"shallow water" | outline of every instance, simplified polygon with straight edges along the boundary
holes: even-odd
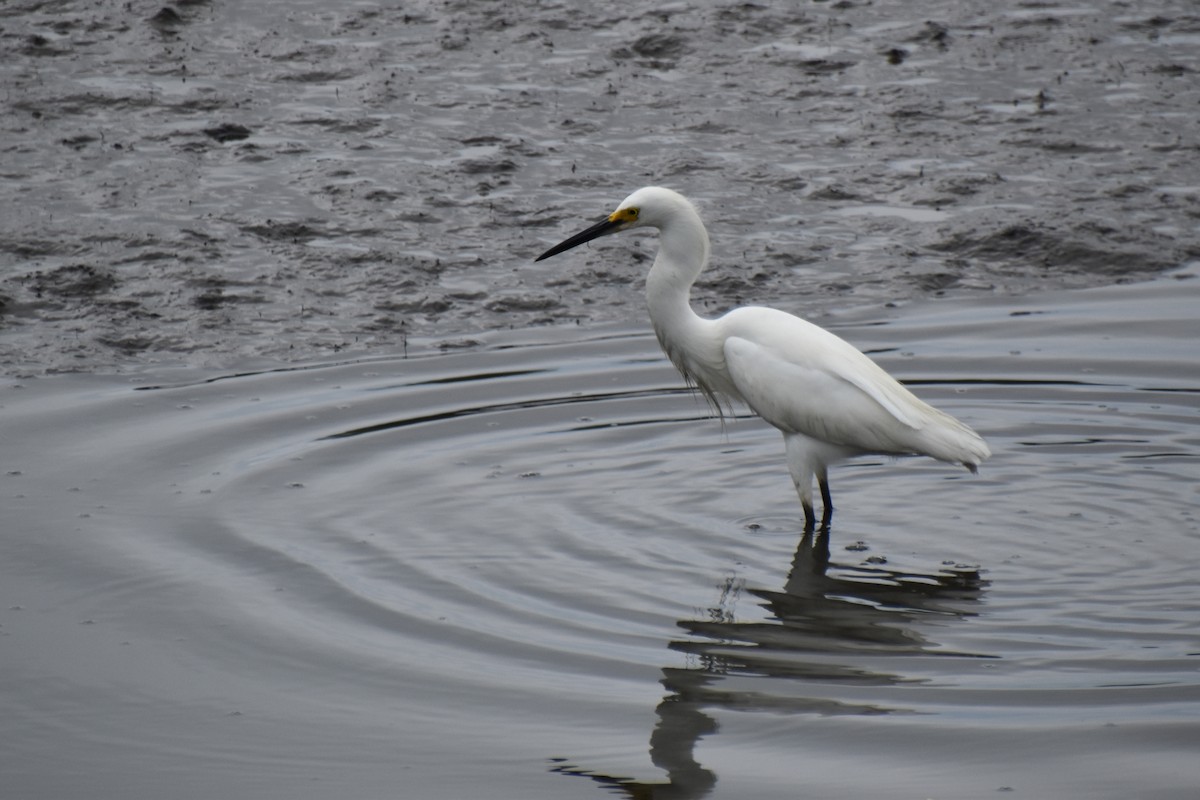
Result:
[[[977,478],[930,461],[859,459],[832,474],[837,512],[828,551],[803,539],[777,433],[747,416],[719,425],[687,391],[644,330],[559,328],[507,333],[470,352],[323,363],[267,372],[158,371],[123,377],[57,376],[4,386],[5,459],[0,628],[5,658],[0,767],[12,797],[603,797],[996,797],[1192,798],[1200,779],[1200,589],[1197,584],[1200,376],[1195,351],[1198,284],[1194,270],[1142,284],[986,302],[954,300],[825,320],[929,399],[979,429],[996,452]]]

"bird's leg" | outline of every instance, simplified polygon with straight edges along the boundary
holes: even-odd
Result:
[[[828,483],[827,468],[822,464],[817,466],[815,473],[821,496],[823,505],[823,511],[821,525],[822,529],[827,531],[830,524],[834,508]]]
[[[784,434],[785,445],[788,467],[805,515],[805,533],[811,533],[817,524],[813,501],[812,485],[814,476],[814,463],[803,436]],[[822,488],[823,498],[828,489]],[[824,470],[823,464],[820,469],[823,476]]]

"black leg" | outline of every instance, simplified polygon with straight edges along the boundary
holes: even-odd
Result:
[[[833,505],[830,492],[826,470],[822,468],[817,475],[817,479],[823,504],[822,527],[827,528],[831,520],[833,511]]]
[[[805,523],[804,530],[805,534],[811,534],[815,527],[816,521],[815,512],[811,504],[802,501],[802,503],[805,519]]]

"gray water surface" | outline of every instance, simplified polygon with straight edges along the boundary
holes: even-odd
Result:
[[[1143,283],[1021,300],[947,301],[826,320],[918,392],[984,433],[996,454],[976,477],[933,461],[858,459],[832,474],[837,510],[828,547],[804,539],[777,432],[745,415],[722,426],[688,393],[645,330],[547,328],[497,335],[473,352],[321,363],[268,372],[147,371],[127,377],[55,376],[4,385],[4,535],[0,539],[0,645],[5,656],[0,768],[11,797],[384,797],[963,798],[988,797],[1191,798],[1200,782],[1200,590],[1197,586],[1200,378],[1195,351],[1198,285],[1194,270]]]

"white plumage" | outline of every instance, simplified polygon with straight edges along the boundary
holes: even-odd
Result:
[[[685,197],[669,189],[648,186],[631,194],[604,220],[548,250],[538,261],[600,236],[635,227],[653,226],[660,231],[660,248],[646,281],[649,315],[662,348],[673,363],[718,409],[732,401],[741,402],[783,433],[789,469],[804,510],[807,529],[815,525],[812,480],[818,481],[824,505],[822,523],[828,525],[832,512],[827,466],[859,454],[924,455],[974,470],[991,454],[985,442],[969,426],[921,401],[860,351],[836,335],[791,314],[767,307],[741,307],[713,320],[700,317],[690,307],[689,290],[708,262],[709,240],[699,214]]]

